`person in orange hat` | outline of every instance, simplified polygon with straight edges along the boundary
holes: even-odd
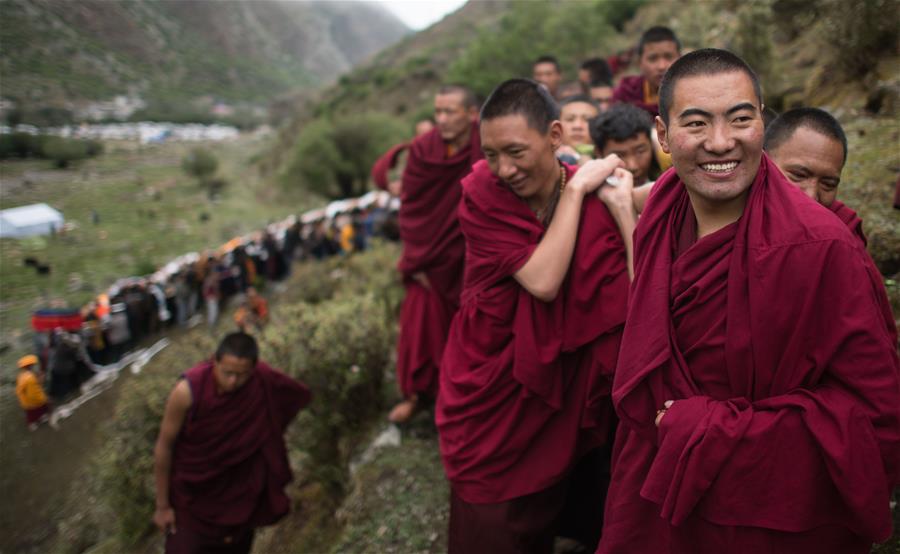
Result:
[[[17,377],[16,388],[16,394],[20,404],[25,413],[26,422],[30,431],[36,430],[40,422],[50,421],[51,427],[56,428],[56,423],[50,416],[52,409],[42,385],[44,378],[43,373],[39,368],[38,358],[34,355],[26,355],[18,360],[19,373]]]

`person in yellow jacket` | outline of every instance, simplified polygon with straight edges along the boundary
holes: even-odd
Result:
[[[27,355],[19,359],[18,364],[19,371],[16,384],[16,392],[20,405],[24,411],[28,428],[32,431],[37,430],[38,424],[49,420],[51,427],[56,428],[56,421],[51,417],[51,407],[42,385],[43,375],[38,367],[39,363],[37,357],[33,355]]]

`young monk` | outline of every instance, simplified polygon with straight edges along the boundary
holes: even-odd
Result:
[[[156,511],[152,520],[166,536],[166,554],[199,554],[205,552],[234,554],[250,552],[256,527],[274,524],[289,511],[289,500],[283,490],[292,477],[283,436],[287,425],[311,398],[306,386],[259,361],[256,341],[245,333],[231,333],[220,342],[213,360],[204,362],[185,372],[172,391],[167,402],[155,450]]]
[[[808,196],[832,211],[850,230],[863,246],[868,245],[862,226],[862,219],[850,208],[837,199],[838,186],[848,153],[846,137],[838,121],[828,113],[817,108],[796,108],[788,111],[779,116],[766,128],[764,148],[785,176]],[[879,294],[879,304],[889,331],[896,344],[897,330],[889,300],[885,294]],[[867,258],[870,273],[880,279],[880,273],[872,260]]]
[[[605,483],[571,483],[569,478],[582,456],[608,444],[614,425],[607,395],[623,322],[628,283],[625,235],[629,239],[634,217],[629,203],[631,179],[616,157],[590,161],[579,169],[559,164],[554,153],[563,141],[557,106],[546,90],[533,80],[513,79],[497,87],[481,110],[481,145],[486,157],[463,182],[463,197],[459,207],[460,224],[466,243],[466,266],[461,308],[454,318],[441,368],[441,389],[436,409],[441,451],[451,487],[449,553],[549,553],[559,529],[559,516],[577,493],[590,489],[594,495],[575,513],[592,518],[602,515],[591,506],[602,501]],[[611,174],[621,179],[620,188],[604,187],[602,191],[610,209],[593,194]],[[592,549],[600,528],[595,520],[589,536],[575,536]],[[596,480],[602,468],[585,472]]]
[[[639,61],[640,75],[623,78],[614,92],[614,101],[633,104],[654,116],[658,115],[658,94],[661,81],[667,70],[680,55],[680,42],[672,30],[666,27],[656,26],[649,29],[642,34],[637,50]]]
[[[653,121],[647,112],[629,104],[618,104],[592,121],[590,127],[590,133],[596,156],[601,157],[616,154],[624,163],[626,169],[632,173],[635,186],[641,186],[656,178],[659,173],[659,166],[654,155],[654,148],[651,137]]]
[[[472,165],[482,157],[477,124],[477,101],[475,95],[465,87],[453,85],[441,88],[435,97],[435,130],[416,138],[410,147],[407,164],[402,179],[401,207],[399,212],[400,234],[403,245],[403,254],[398,265],[406,291],[400,314],[400,333],[397,352],[397,377],[404,399],[390,411],[389,420],[399,423],[407,421],[423,402],[436,396],[438,385],[438,370],[451,320],[458,306],[462,280],[464,244],[457,220],[456,209],[461,193],[460,180],[470,172]]]
[[[557,152],[557,156],[566,163],[582,165],[591,159],[594,148],[591,141],[590,130],[591,121],[599,115],[599,108],[590,98],[584,95],[576,95],[565,98],[559,102],[560,110],[560,118],[563,135],[563,145]]]
[[[787,181],[763,151],[762,96],[756,75],[740,58],[726,51],[706,49],[688,54],[672,65],[662,82],[657,130],[663,147],[672,154],[675,167],[656,182],[635,233],[635,276],[612,394],[620,420],[600,553],[869,553],[872,542],[886,539],[891,533],[890,490],[897,482],[900,463],[900,362],[878,312],[878,283],[868,275],[863,247],[839,221]]]

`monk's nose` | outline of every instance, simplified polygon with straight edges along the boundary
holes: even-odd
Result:
[[[730,151],[734,146],[734,141],[726,125],[719,125],[713,124],[706,142],[706,149],[711,152],[722,153]]]
[[[509,161],[501,160],[500,161],[498,176],[502,179],[506,180],[514,176],[516,172],[515,165]]]

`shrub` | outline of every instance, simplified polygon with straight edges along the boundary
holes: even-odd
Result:
[[[304,128],[297,139],[293,157],[284,176],[286,183],[292,183],[298,179],[304,180],[312,191],[333,198],[345,198],[363,195],[368,188],[369,172],[376,159],[393,144],[403,139],[408,133],[401,122],[385,114],[371,113],[350,117],[341,117],[334,119],[318,118]]]
[[[89,158],[89,149],[86,141],[78,140],[70,140],[59,137],[51,136],[46,136],[42,142],[42,152],[44,157],[53,161],[55,166],[59,168],[67,168],[71,162]]]
[[[182,163],[182,168],[186,174],[194,177],[203,182],[213,175],[218,167],[218,159],[207,149],[201,147],[197,147],[192,149],[188,155],[183,158]]]
[[[865,75],[876,67],[882,54],[897,54],[900,38],[900,27],[896,24],[900,16],[900,4],[894,0],[865,0],[857,2],[844,2],[840,0],[818,0],[819,10],[823,25],[822,35],[827,38],[826,43],[839,67],[847,76],[854,77]]]
[[[279,313],[280,323],[267,328],[261,341],[263,350],[272,363],[302,380],[312,389],[314,396],[310,406],[301,413],[294,444],[309,455],[309,476],[336,496],[342,493],[353,439],[381,408],[381,392],[384,373],[394,346],[393,327],[372,295],[355,295],[335,299],[315,305],[302,303],[287,307]]]

